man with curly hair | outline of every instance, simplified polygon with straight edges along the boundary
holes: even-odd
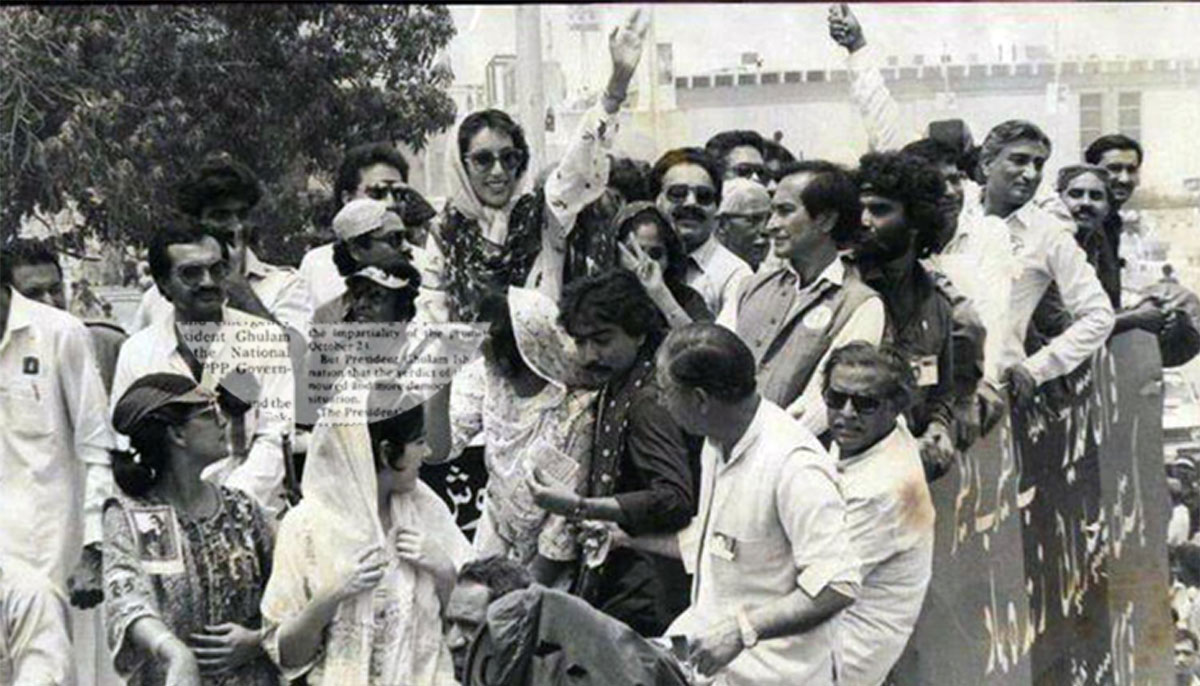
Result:
[[[546,511],[576,520],[608,521],[631,535],[674,533],[686,526],[696,512],[699,444],[695,438],[686,435],[661,402],[655,380],[655,355],[666,333],[666,321],[633,273],[617,269],[575,280],[566,286],[561,300],[559,322],[575,344],[585,383],[600,390],[586,490],[582,494],[545,481],[537,471],[529,483],[535,502]],[[604,613],[621,620],[643,636],[659,636],[688,605],[686,575],[680,562],[629,550],[614,550],[605,555],[596,552],[592,566],[582,559],[572,590]]]
[[[918,438],[928,479],[944,474],[953,457],[955,383],[952,302],[919,260],[936,251],[945,219],[939,207],[945,182],[937,169],[919,157],[889,152],[863,155],[856,176],[861,201],[863,231],[854,249],[864,281],[882,296],[887,316],[883,339],[906,354],[916,373],[917,386],[912,405],[905,413],[913,435]]]

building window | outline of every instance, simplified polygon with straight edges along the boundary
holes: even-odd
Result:
[[[1101,93],[1080,93],[1080,146],[1081,154],[1089,144],[1103,134],[1103,119],[1102,115],[1103,97]]]
[[[1136,140],[1141,140],[1141,120],[1140,116],[1141,106],[1141,92],[1120,92],[1118,96],[1118,127],[1119,132]]]

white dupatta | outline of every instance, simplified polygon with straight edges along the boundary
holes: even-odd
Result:
[[[376,476],[366,422],[336,423],[323,419],[315,426],[302,485],[303,501],[283,519],[277,539],[273,571],[262,601],[264,622],[273,629],[299,614],[316,594],[338,583],[364,546],[382,544],[390,560],[383,582],[398,609],[394,623],[389,616],[386,649],[377,656],[375,594],[368,591],[342,603],[327,629],[324,647],[311,664],[282,671],[289,680],[309,672],[309,683],[342,686],[378,686],[376,682],[389,673],[402,684],[417,686],[453,686],[453,667],[442,635],[441,610],[433,576],[398,559],[378,518]],[[415,529],[439,543],[457,567],[470,557],[470,545],[457,527],[448,508],[428,486],[418,480],[415,490],[391,498],[392,525]],[[264,645],[278,665],[277,640],[274,632]]]

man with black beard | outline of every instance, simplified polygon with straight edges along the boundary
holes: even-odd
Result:
[[[861,157],[857,178],[864,230],[854,250],[864,282],[881,295],[887,315],[883,339],[905,353],[914,368],[917,384],[914,401],[905,413],[911,433],[918,438],[927,478],[931,480],[945,473],[954,455],[954,359],[952,303],[919,261],[937,249],[944,219],[939,206],[945,183],[938,170],[921,159],[900,153],[871,153]]]

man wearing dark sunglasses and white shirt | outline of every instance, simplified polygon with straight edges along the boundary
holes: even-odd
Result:
[[[212,465],[204,474],[204,479],[246,492],[267,509],[278,508],[284,474],[283,444],[294,428],[294,391],[292,362],[285,330],[276,323],[227,306],[225,285],[229,268],[228,247],[195,225],[174,225],[164,228],[153,237],[149,250],[150,268],[160,292],[174,305],[170,316],[132,335],[121,349],[112,383],[111,406],[139,377],[163,371],[188,375],[213,392],[222,387],[223,407],[233,415],[232,427],[238,427],[231,456]]]
[[[746,130],[732,130],[718,133],[709,139],[705,145],[705,151],[719,162],[722,172],[723,180],[727,181],[737,178],[745,178],[764,186],[769,182],[769,174],[765,165],[764,140],[757,132]]]
[[[719,162],[699,148],[682,148],[668,151],[662,155],[651,171],[650,183],[659,208],[671,221],[688,254],[685,283],[702,295],[710,312],[719,313],[727,302],[735,300],[742,281],[753,273],[748,264],[720,243],[715,234],[722,181]]]
[[[205,230],[228,246],[231,260],[224,290],[229,306],[250,314],[275,321],[302,336],[307,334],[312,308],[304,281],[295,269],[265,263],[255,252],[255,228],[248,217],[263,196],[258,180],[248,167],[224,155],[216,155],[205,160],[180,183],[176,193],[176,207],[184,214],[195,219]],[[130,330],[136,332],[171,316],[173,305],[153,286],[144,293]]]
[[[411,261],[422,275],[422,292],[418,300],[418,311],[423,319],[441,321],[446,320],[444,296],[439,289],[435,275],[439,270],[433,253],[424,249],[429,240],[424,227],[437,213],[422,196],[408,185],[408,163],[393,144],[385,142],[375,142],[353,147],[346,152],[335,183],[335,196],[342,207],[354,200],[368,199],[384,203],[403,223],[396,231],[378,231],[348,240],[334,231],[335,242],[310,249],[303,259],[299,270],[305,281],[313,309],[318,310],[346,294],[346,277],[366,266],[381,266],[398,257]],[[342,312],[338,310],[331,319],[314,321],[340,321]]]
[[[931,576],[935,514],[917,441],[900,419],[915,390],[917,380],[908,359],[896,349],[855,342],[833,351],[825,367],[823,396],[834,441],[831,453],[841,474],[840,489],[845,500],[849,548],[858,559],[861,581],[856,602],[841,613],[838,622],[842,658],[839,671],[840,683],[867,686],[881,685],[902,653],[918,619]]]
[[[882,300],[841,257],[860,232],[861,220],[857,185],[846,171],[826,161],[812,160],[786,164],[781,170],[781,179],[772,201],[772,213],[767,225],[774,255],[782,265],[763,269],[741,285],[741,294],[718,315],[717,323],[735,331],[750,348],[757,362],[759,392],[768,400],[783,407],[818,437],[828,428],[821,397],[821,369],[830,350],[857,339],[878,345],[885,330],[885,310]]]

